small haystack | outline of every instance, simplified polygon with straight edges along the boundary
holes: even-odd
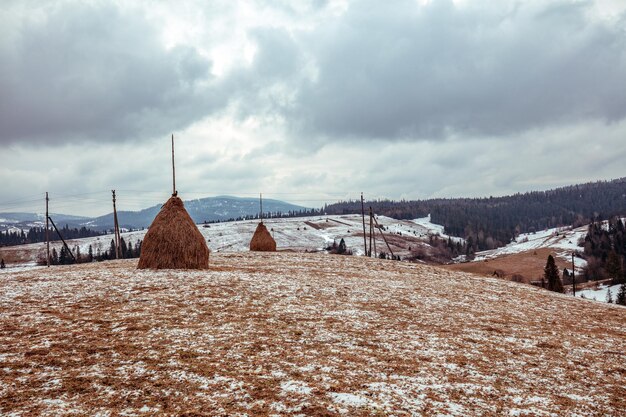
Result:
[[[174,194],[165,204],[153,221],[142,243],[141,254],[138,266],[139,269],[209,269],[209,249],[202,235],[184,207],[183,201]]]
[[[265,251],[272,252],[276,251],[276,243],[264,224],[260,222],[255,231],[250,243],[250,251]]]

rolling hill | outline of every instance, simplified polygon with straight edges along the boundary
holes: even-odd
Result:
[[[624,365],[626,308],[588,301],[504,281],[428,266],[350,256],[303,253],[213,253],[209,271],[138,271],[134,260],[67,266],[2,274],[0,302],[0,413],[6,415],[239,415],[376,416],[380,415],[463,416],[623,415],[626,410],[626,369]]]

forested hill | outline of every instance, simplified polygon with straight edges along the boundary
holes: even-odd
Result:
[[[466,238],[474,251],[489,249],[507,244],[519,233],[561,226],[586,224],[596,219],[607,219],[614,215],[626,215],[626,177],[620,179],[575,185],[547,191],[536,191],[502,197],[438,199],[410,201],[394,201],[388,200],[366,201],[366,207],[371,206],[376,214],[384,215],[399,219],[412,219],[430,215],[433,222],[444,226],[446,233]],[[361,201],[347,201],[325,206],[324,211],[329,214],[361,213]]]

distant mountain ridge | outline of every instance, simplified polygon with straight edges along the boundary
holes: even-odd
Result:
[[[185,206],[192,219],[197,223],[226,220],[255,215],[259,214],[259,198],[247,198],[228,196],[217,196],[185,201]],[[50,214],[59,227],[66,224],[72,228],[85,227],[98,230],[112,229],[113,225],[113,213],[93,218],[58,214]],[[133,229],[148,227],[161,208],[160,204],[137,211],[118,211],[118,220],[121,228]],[[0,213],[0,231],[7,230],[12,227],[17,228],[26,228],[40,226],[45,222],[45,215],[38,213]],[[305,207],[273,199],[263,199],[263,213],[282,213],[297,212],[310,209]]]

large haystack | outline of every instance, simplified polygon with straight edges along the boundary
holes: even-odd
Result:
[[[152,223],[142,243],[140,260],[138,265],[138,269],[208,269],[210,252],[204,238],[184,207],[183,201],[176,196],[172,196],[164,205]]]
[[[250,243],[250,251],[266,251],[271,252],[276,251],[276,243],[267,229],[263,222],[260,222],[255,231]]]

